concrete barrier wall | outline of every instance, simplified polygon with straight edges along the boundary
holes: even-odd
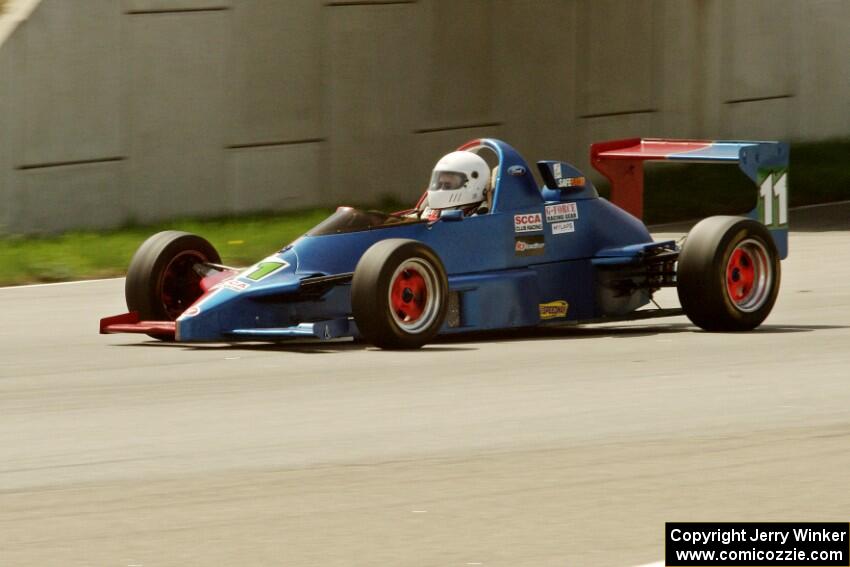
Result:
[[[312,205],[375,201],[385,195],[414,201],[426,183],[434,161],[461,143],[479,136],[503,137],[532,160],[562,158],[587,168],[587,147],[592,141],[637,135],[656,136],[806,140],[850,136],[850,2],[842,0],[513,0],[11,0],[0,26],[0,231],[14,233],[54,232],[75,228],[101,228],[188,215],[213,215],[294,209]]]

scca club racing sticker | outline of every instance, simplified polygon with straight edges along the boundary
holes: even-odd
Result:
[[[523,237],[515,237],[515,256],[539,256],[544,255],[545,249],[544,236],[525,236]]]
[[[575,231],[574,221],[567,221],[565,222],[558,222],[552,224],[552,233],[555,235],[569,233],[571,233]]]
[[[515,232],[517,233],[539,231],[543,230],[543,224],[542,215],[539,213],[531,213],[527,214],[514,215]]]
[[[578,216],[577,206],[576,203],[562,203],[558,204],[545,206],[546,221],[552,223],[550,222],[577,220]]]
[[[567,317],[569,303],[563,300],[558,300],[539,305],[539,311],[540,319],[544,320]]]

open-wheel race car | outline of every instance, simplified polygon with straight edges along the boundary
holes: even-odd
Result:
[[[245,270],[224,266],[214,246],[199,236],[172,230],[156,234],[143,243],[131,261],[125,287],[128,313],[100,320],[100,333],[143,333],[162,340],[189,342],[277,341],[282,339],[359,337],[381,348],[419,348],[439,335],[488,330],[617,321],[686,314],[695,325],[710,331],[745,331],[759,326],[774,306],[780,283],[780,259],[787,255],[787,144],[775,142],[723,142],[633,139],[593,144],[591,163],[612,182],[612,203],[600,197],[590,180],[568,163],[548,160],[536,163],[544,186],[539,186],[525,160],[510,145],[495,139],[473,140],[457,150],[483,157],[489,167],[482,205],[472,212],[456,208],[424,214],[428,192],[414,209],[391,214],[342,207],[300,238]],[[654,241],[642,221],[643,162],[647,160],[736,163],[758,188],[758,205],[746,216],[714,216],[697,223],[680,246],[676,241]],[[655,291],[676,286],[682,308],[648,308]]]

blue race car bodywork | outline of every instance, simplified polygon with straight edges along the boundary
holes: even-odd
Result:
[[[179,341],[274,340],[297,337],[333,338],[359,335],[352,313],[351,279],[361,257],[374,244],[385,239],[408,239],[423,243],[439,256],[448,277],[448,312],[439,334],[637,318],[681,314],[679,309],[637,310],[650,302],[654,290],[675,284],[675,264],[679,249],[674,241],[655,242],[641,220],[599,196],[592,183],[570,164],[552,161],[537,163],[545,185],[540,189],[523,157],[509,145],[493,138],[472,141],[460,149],[487,154],[496,162],[489,212],[469,217],[451,213],[432,223],[401,214],[390,215],[342,207],[324,222],[277,253],[244,270],[227,272],[173,322],[140,322],[132,313],[102,320],[101,332],[143,332],[170,336]]]

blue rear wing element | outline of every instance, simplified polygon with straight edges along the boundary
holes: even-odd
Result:
[[[668,161],[702,163],[737,163],[739,167],[755,184],[758,190],[757,205],[747,216],[763,223],[769,230],[776,244],[780,257],[784,259],[788,254],[788,181],[789,147],[786,143],[770,141],[712,141],[633,138],[593,144],[591,148],[591,160],[594,166],[612,182],[612,201],[638,217],[642,216],[643,192],[643,161]]]

